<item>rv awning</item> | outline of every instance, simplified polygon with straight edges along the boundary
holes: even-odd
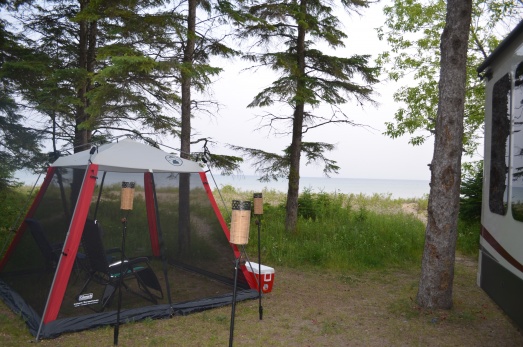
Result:
[[[498,46],[484,61],[477,69],[477,72],[481,74],[481,73],[491,65],[493,61],[495,61],[505,49],[513,43],[516,39],[523,31],[523,19],[511,32]]]

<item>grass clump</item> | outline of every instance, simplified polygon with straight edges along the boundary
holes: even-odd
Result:
[[[426,215],[427,197],[419,199],[392,199],[391,195],[377,194],[367,196],[362,194],[316,193],[309,189],[300,194],[298,213],[298,230],[294,235],[284,231],[285,209],[285,194],[274,190],[264,189],[262,193],[265,201],[261,235],[262,255],[264,262],[275,265],[283,264],[295,267],[307,266],[334,269],[358,269],[379,268],[419,263],[423,249],[425,225],[422,217]],[[1,192],[0,217],[0,243],[5,244],[6,238],[12,237],[13,222],[27,202],[28,187],[20,187]],[[478,251],[480,225],[479,221],[459,219],[457,250],[466,255],[475,255]],[[216,198],[222,200],[225,206],[230,206],[232,200],[251,200],[253,195],[251,191],[238,190],[231,186],[224,186],[219,192],[215,192]],[[248,248],[251,254],[257,254],[256,224],[252,217],[251,238]],[[230,213],[224,210],[223,214],[226,219],[230,219]],[[412,209],[406,212],[403,208],[407,205]]]
[[[399,266],[419,264],[423,250],[428,196],[418,199],[392,199],[391,195],[375,194],[371,196],[361,194],[315,193],[307,188],[299,197],[297,233],[289,233],[284,230],[285,210],[285,194],[272,191],[263,191],[264,202],[264,213],[261,217],[262,221],[261,242],[263,263],[296,267],[308,267],[338,270],[351,270],[380,269],[392,266]],[[466,220],[459,220],[457,251],[467,255],[474,255],[478,252],[479,236],[479,223]],[[237,190],[231,186],[225,186],[221,193],[226,206],[230,206],[230,200],[252,200],[252,192]],[[252,222],[250,242],[248,248],[250,254],[257,254],[257,228],[254,221],[259,217],[252,217]],[[224,212],[224,216],[228,216],[229,212]]]
[[[347,207],[337,207],[337,214],[316,215],[316,219],[300,216],[298,223],[298,233],[290,234],[284,230],[283,223],[285,212],[282,206],[271,208],[264,214],[262,222],[262,256],[268,263],[279,264],[295,267],[313,267],[333,269],[351,269],[382,268],[388,266],[419,262],[423,245],[423,223],[412,216],[400,214],[381,214],[362,208],[354,211]],[[256,241],[253,237],[252,247],[256,246]]]
[[[394,201],[388,196],[372,196],[318,193],[306,189],[300,196],[299,200],[297,233],[290,233],[284,231],[285,209],[285,195],[278,199],[273,199],[277,204],[265,204],[261,222],[262,228],[261,235],[262,257],[267,264],[319,268],[336,270],[341,269],[354,269],[359,270],[419,263],[422,253],[424,234],[424,223],[414,215],[400,212],[404,200]],[[254,217],[252,221],[250,244],[248,245],[249,253],[257,254],[257,246],[256,227]],[[234,199],[242,199],[253,195],[240,192],[234,198],[234,190],[227,186],[227,194]]]

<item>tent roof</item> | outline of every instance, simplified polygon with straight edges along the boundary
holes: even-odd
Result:
[[[149,145],[140,143],[129,139],[125,139],[118,142],[106,144],[92,149],[80,152],[67,156],[58,158],[51,166],[56,167],[84,168],[88,166],[89,160],[100,167],[98,170],[116,172],[199,172],[203,171],[198,163],[170,154]],[[95,148],[94,152],[91,156],[90,152]]]

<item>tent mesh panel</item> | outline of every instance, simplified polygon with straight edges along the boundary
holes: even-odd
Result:
[[[234,273],[234,255],[204,188],[199,174],[154,173],[154,177],[158,216],[157,223],[158,229],[151,232],[160,239],[159,247],[162,256],[154,256],[146,205],[152,203],[146,193],[143,173],[99,172],[96,186],[87,217],[98,220],[103,230],[102,239],[105,250],[122,247],[123,228],[122,217],[126,218],[125,258],[147,257],[162,287],[163,299],[157,300],[157,305],[169,304],[168,297],[172,299],[172,304],[221,296],[231,293]],[[29,229],[22,228],[23,234],[0,275],[1,279],[29,305],[38,314],[42,316],[49,293],[57,264],[51,259],[47,259],[39,244]],[[60,168],[56,170],[51,183],[32,218],[38,222],[49,244],[58,250],[64,243],[84,175],[85,170]],[[110,312],[117,308],[117,295],[113,295],[106,307],[102,307],[102,301],[112,291],[103,282],[91,281],[85,289],[81,291],[88,277],[89,263],[80,244],[75,265],[68,282],[58,319],[92,314],[101,311]],[[122,292],[122,309],[126,310],[154,306],[152,302],[139,295],[142,290],[135,279],[125,280],[126,287]],[[132,211],[121,211],[120,206],[121,184],[125,182],[136,182]],[[108,260],[113,261],[121,260],[119,254],[108,254]],[[79,300],[80,295],[94,299],[87,304]],[[240,285],[246,285],[240,271]]]

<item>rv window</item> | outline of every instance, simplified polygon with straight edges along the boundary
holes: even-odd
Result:
[[[515,79],[515,83],[513,98],[513,109],[512,122],[513,120],[512,137],[513,144],[512,151],[512,176],[511,193],[512,213],[515,220],[523,221],[523,63],[520,63],[516,70]]]
[[[507,197],[508,167],[508,155],[510,128],[510,93],[511,85],[510,76],[507,74],[497,81],[493,87],[492,106],[492,120],[490,161],[489,184],[489,205],[491,212],[505,216],[508,202]]]

